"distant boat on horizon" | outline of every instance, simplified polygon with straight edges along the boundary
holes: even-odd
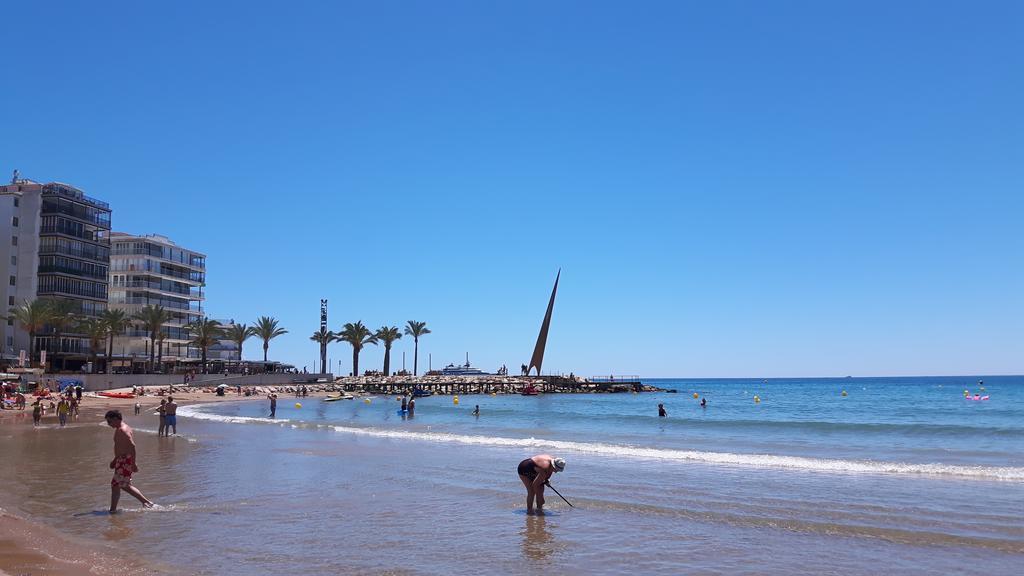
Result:
[[[468,353],[467,351],[466,362],[464,365],[458,365],[450,364],[441,370],[443,376],[464,376],[487,375],[491,374],[478,368],[472,367],[469,361]]]

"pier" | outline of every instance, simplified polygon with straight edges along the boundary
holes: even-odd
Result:
[[[536,376],[515,376],[476,375],[472,376],[410,376],[378,377],[370,376],[338,378],[334,384],[349,392],[365,392],[385,394],[410,394],[416,389],[436,395],[508,394],[519,394],[531,387],[541,393],[613,393],[655,391],[660,389],[643,385],[639,376],[606,376],[587,378],[556,375]]]

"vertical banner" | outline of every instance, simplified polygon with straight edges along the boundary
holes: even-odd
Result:
[[[19,353],[19,366],[23,368],[24,366],[25,368],[26,360],[26,352],[23,348]]]
[[[42,350],[41,352],[40,350],[40,366],[44,368],[46,367],[47,352],[46,350]]]

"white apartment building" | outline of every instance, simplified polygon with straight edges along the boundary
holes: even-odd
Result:
[[[109,279],[110,289],[109,308],[124,310],[133,316],[147,305],[161,306],[171,314],[171,319],[163,325],[164,340],[161,351],[159,342],[154,356],[160,356],[165,364],[174,364],[185,360],[199,358],[199,350],[189,344],[191,337],[186,326],[204,316],[205,255],[179,246],[166,237],[159,235],[135,235],[113,231],[111,235],[111,250]],[[114,338],[114,365],[123,368],[148,361],[150,353],[149,335],[140,322],[136,322],[125,334]]]
[[[26,302],[42,298],[67,301],[73,304],[72,312],[84,316],[98,316],[106,310],[110,242],[109,237],[111,210],[107,203],[89,197],[76,187],[58,182],[42,183],[23,178],[16,172],[9,184],[0,186],[0,268],[7,270],[0,282],[0,291],[7,310]],[[68,370],[77,370],[88,360],[89,340],[71,329],[59,337],[48,327],[36,335],[36,348],[47,351],[47,364]],[[28,334],[12,319],[0,322],[0,360],[16,359],[24,350],[27,356],[32,349]]]

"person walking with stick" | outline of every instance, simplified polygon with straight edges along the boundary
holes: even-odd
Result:
[[[527,491],[527,514],[533,514],[535,500],[538,513],[542,514],[545,502],[544,495],[545,486],[550,487],[549,481],[554,473],[564,471],[565,467],[565,460],[561,458],[555,458],[546,454],[541,454],[523,460],[518,464],[517,472]]]

